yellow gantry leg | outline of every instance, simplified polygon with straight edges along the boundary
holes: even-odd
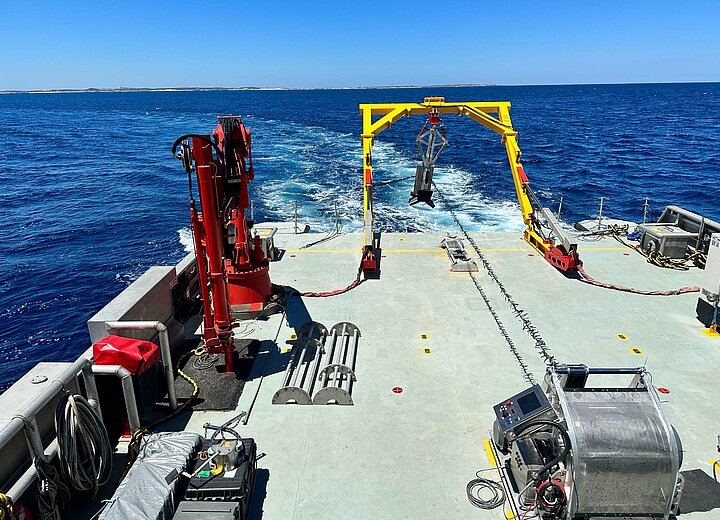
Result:
[[[366,253],[374,253],[372,184],[373,180],[372,147],[374,143],[374,137],[402,117],[417,114],[429,116],[432,110],[436,110],[439,114],[450,114],[465,115],[500,135],[506,148],[512,176],[525,227],[524,238],[544,255],[552,245],[535,230],[535,209],[529,195],[528,180],[520,160],[521,154],[517,141],[517,133],[512,126],[509,112],[510,102],[445,102],[442,97],[425,98],[424,103],[399,103],[363,104],[359,106],[363,122],[363,132],[361,138],[363,149],[363,200],[364,228],[363,232],[364,254],[363,270],[374,269],[375,263],[371,262],[365,263]],[[372,116],[380,116],[374,122]]]

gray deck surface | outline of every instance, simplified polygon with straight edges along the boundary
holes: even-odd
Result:
[[[489,512],[476,509],[466,500],[465,487],[477,470],[490,467],[482,441],[489,437],[494,404],[528,386],[468,274],[450,272],[447,256],[438,246],[444,234],[383,234],[382,278],[367,281],[348,293],[330,298],[302,298],[309,317],[329,327],[340,321],[354,322],[362,332],[356,363],[357,382],[353,388],[354,407],[326,406],[271,405],[271,397],[281,384],[289,337],[294,331],[281,314],[243,327],[240,336],[278,341],[262,377],[266,356],[260,355],[237,408],[248,411],[257,393],[248,422],[238,431],[257,440],[258,452],[266,454],[257,465],[269,471],[262,514],[265,519],[355,519],[505,518],[500,509]],[[717,391],[717,368],[720,364],[720,339],[705,336],[694,314],[697,295],[665,297],[632,295],[591,286],[562,276],[514,233],[478,233],[473,235],[514,298],[523,306],[560,362],[604,366],[636,366],[647,364],[656,386],[667,388],[665,410],[681,437],[685,451],[684,470],[698,468],[712,474],[711,459],[717,458],[715,439],[720,430]],[[353,281],[359,260],[360,235],[345,235],[311,249],[299,250],[300,246],[317,239],[319,235],[277,235],[277,246],[287,249],[284,258],[271,266],[272,281],[304,291],[323,291],[341,288]],[[682,272],[659,269],[610,238],[581,244],[581,255],[588,273],[600,280],[650,289],[666,289],[699,283],[701,270]],[[545,369],[533,344],[482,269],[477,275],[537,380],[541,379]],[[201,433],[203,422],[222,423],[236,412],[195,412],[187,428]],[[687,514],[681,518],[720,518],[720,508],[709,512]],[[304,320],[296,301],[289,319],[299,326]],[[391,392],[397,385],[405,390],[399,394]],[[643,355],[632,354],[633,347],[643,350]]]

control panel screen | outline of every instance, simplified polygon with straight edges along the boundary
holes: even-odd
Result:
[[[530,413],[539,408],[541,404],[537,396],[533,391],[517,399],[517,404],[519,407],[522,414],[526,415]]]

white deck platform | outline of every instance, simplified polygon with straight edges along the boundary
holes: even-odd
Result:
[[[465,487],[477,470],[490,467],[483,441],[489,437],[494,404],[528,386],[468,274],[449,272],[449,260],[439,246],[443,234],[384,234],[381,279],[366,281],[348,293],[330,298],[298,298],[286,320],[281,314],[243,329],[247,337],[277,341],[278,348],[260,353],[237,409],[250,411],[249,422],[238,431],[255,438],[262,456],[257,466],[268,472],[263,508],[263,519],[505,519],[502,510],[478,511],[466,500]],[[559,361],[597,366],[648,366],[656,386],[668,388],[664,409],[681,436],[685,451],[684,469],[699,468],[712,475],[711,460],[718,457],[715,445],[720,423],[718,414],[717,369],[720,364],[720,339],[706,336],[694,316],[697,295],[666,297],[640,296],[598,288],[562,276],[515,234],[473,234],[512,296],[524,307]],[[271,405],[271,397],[281,384],[290,334],[309,318],[329,326],[341,321],[355,322],[362,334],[357,354],[354,406]],[[359,260],[360,235],[346,235],[311,249],[298,248],[318,237],[311,235],[281,235],[277,245],[287,250],[283,259],[271,266],[272,281],[307,292],[341,288],[353,281]],[[699,283],[701,271],[676,272],[657,268],[611,239],[586,243],[580,252],[588,273],[600,280],[646,288],[672,288]],[[545,369],[533,344],[481,268],[478,277],[524,358],[539,381]],[[202,432],[203,422],[222,423],[235,413],[194,412],[187,429]],[[684,515],[680,518],[720,518],[719,510]],[[393,393],[392,387],[403,387],[403,393]]]

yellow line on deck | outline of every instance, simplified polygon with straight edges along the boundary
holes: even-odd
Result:
[[[287,249],[286,253],[360,253],[360,249]],[[382,253],[445,253],[443,249],[437,248],[435,249],[382,249]],[[484,248],[480,250],[483,252],[517,252],[528,251],[532,252],[536,250],[529,247],[521,248]],[[623,247],[589,247],[585,248],[579,248],[580,251],[621,251],[627,249]]]
[[[497,463],[490,442],[492,442],[488,439],[485,439],[483,442],[487,456],[491,466],[493,467],[497,467]]]

